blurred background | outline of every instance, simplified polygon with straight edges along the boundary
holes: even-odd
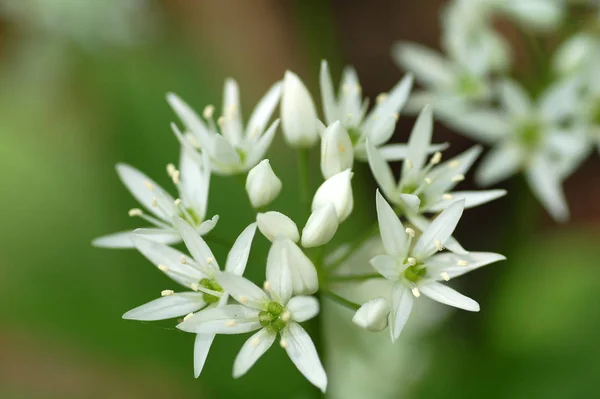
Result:
[[[269,351],[243,379],[231,379],[232,362],[245,337],[218,337],[200,379],[193,379],[192,355],[193,335],[174,330],[174,322],[144,323],[121,320],[122,313],[153,298],[173,285],[134,250],[115,251],[92,248],[89,241],[100,235],[140,225],[126,214],[136,203],[120,183],[113,167],[117,162],[129,162],[169,188],[165,165],[178,159],[178,146],[168,127],[175,118],[163,95],[174,90],[199,111],[207,104],[220,104],[223,79],[232,75],[239,81],[245,113],[289,67],[303,78],[317,100],[319,60],[328,58],[336,81],[344,64],[356,66],[365,94],[372,98],[392,87],[404,74],[391,62],[390,47],[396,40],[413,40],[436,48],[439,44],[439,0],[406,1],[130,0],[0,0],[0,398],[309,398],[317,395],[279,348]],[[349,313],[325,325],[325,344],[338,351],[326,358],[336,397],[366,397],[359,392],[372,392],[372,397],[451,398],[574,398],[595,396],[600,365],[600,264],[600,160],[596,154],[565,184],[573,220],[560,227],[550,220],[518,178],[505,183],[509,196],[466,213],[456,235],[467,248],[504,253],[510,259],[459,279],[462,291],[482,303],[481,314],[450,313],[435,327],[401,337],[396,352],[355,345],[358,333],[348,325]],[[233,240],[253,218],[242,187],[235,179],[212,179],[208,215],[220,214],[217,235]],[[274,207],[294,216],[296,187],[286,185],[295,175],[294,157],[279,135],[268,155],[285,186]],[[373,190],[356,191],[355,220],[343,228],[346,238],[375,212],[371,202],[375,186],[363,164],[354,178]],[[452,155],[474,144],[439,124],[434,132],[435,142],[448,141]],[[267,243],[257,238],[248,269],[250,278],[261,282]],[[413,120],[402,116],[393,141],[406,142]],[[517,64],[527,67],[526,49],[515,39]],[[317,152],[312,154],[313,184],[319,179]],[[218,259],[225,259],[227,248],[210,243]],[[511,39],[512,29],[499,20],[499,28]],[[367,360],[372,367],[355,366]],[[469,175],[463,188],[472,184]]]

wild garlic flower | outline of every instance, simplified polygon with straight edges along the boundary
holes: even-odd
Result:
[[[476,180],[483,185],[491,185],[505,179],[518,172],[523,171],[534,194],[552,216],[559,221],[567,220],[569,213],[561,186],[562,182],[580,163],[587,152],[588,144],[578,126],[565,125],[565,121],[573,112],[578,103],[579,86],[576,80],[569,79],[557,82],[545,91],[536,102],[532,101],[521,86],[507,80],[503,81],[500,86],[500,94],[501,109],[476,108],[462,114],[446,115],[446,119],[457,131],[484,143],[493,145],[493,149],[483,160],[476,174]]]
[[[348,135],[339,133],[341,144],[329,149],[330,152],[337,149],[344,154],[352,154],[362,161],[366,161],[366,152],[365,145],[367,138],[377,147],[383,146],[392,137],[400,112],[408,99],[413,82],[411,74],[406,76],[387,93],[381,93],[377,98],[375,107],[368,113],[369,100],[362,98],[362,89],[356,71],[350,67],[346,67],[342,76],[338,93],[336,97],[331,76],[327,62],[323,60],[321,64],[320,78],[321,94],[326,124],[331,125],[338,121]],[[404,146],[395,144],[391,144],[381,148],[387,159],[396,160],[401,159],[404,153]],[[351,160],[336,172],[352,167]],[[330,177],[324,172],[325,178]],[[349,159],[351,155],[346,155]]]
[[[290,71],[286,71],[284,78],[282,99],[280,108],[282,127],[284,138],[289,145],[296,148],[302,148],[311,147],[317,142],[322,128],[321,123],[318,119],[316,108],[314,102],[310,93],[299,77],[294,73]]]
[[[147,321],[160,320],[185,316],[184,320],[192,317],[196,311],[202,312],[221,307],[227,304],[228,292],[222,288],[215,278],[220,271],[219,266],[208,246],[192,227],[180,218],[176,218],[174,222],[185,242],[187,248],[192,256],[187,255],[167,246],[136,235],[132,238],[138,250],[170,278],[190,291],[175,293],[172,289],[163,290],[160,298],[130,310],[123,315],[124,319]],[[233,275],[241,276],[246,267],[252,242],[256,229],[256,224],[254,223],[244,229],[236,240],[227,257],[225,270]],[[200,375],[215,336],[215,334],[197,334],[194,349],[194,370],[196,378]]]
[[[129,216],[138,217],[154,225],[154,227],[137,229],[134,234],[144,236],[151,240],[165,244],[174,244],[181,241],[180,234],[173,225],[172,221],[175,216],[181,217],[194,227],[198,234],[205,235],[213,229],[219,219],[218,215],[206,221],[206,216],[211,170],[206,156],[200,156],[202,164],[194,160],[194,155],[182,147],[179,169],[171,164],[167,165],[167,172],[179,191],[178,199],[173,198],[168,192],[140,171],[126,164],[117,164],[116,169],[120,179],[133,196],[150,214],[139,208],[129,210]],[[125,231],[100,237],[93,240],[92,245],[99,247],[114,248],[133,248],[134,244],[131,238],[133,231]]]
[[[260,163],[250,170],[247,177],[245,186],[251,203],[254,208],[260,208],[265,206],[272,202],[280,193],[282,186],[282,182],[275,174],[268,159],[264,159]]]
[[[315,347],[309,335],[299,324],[316,316],[319,311],[319,303],[316,298],[309,296],[293,296],[292,274],[286,248],[276,249],[272,248],[267,259],[267,278],[263,290],[245,278],[226,272],[217,275],[217,281],[240,305],[232,304],[200,312],[177,326],[180,330],[200,334],[240,334],[259,330],[244,343],[234,362],[233,373],[234,378],[242,377],[274,343],[278,334],[281,338],[279,344],[286,352],[299,371],[313,384],[325,392],[327,385],[327,377]],[[277,267],[269,267],[269,263],[277,263]]]
[[[385,298],[379,297],[371,300],[363,304],[356,312],[352,319],[353,323],[364,329],[374,332],[378,332],[383,330],[388,327],[388,320],[390,311],[388,302]]]
[[[376,181],[386,197],[409,218],[424,213],[433,213],[441,211],[455,201],[464,199],[466,208],[478,206],[498,198],[506,194],[505,190],[471,191],[452,191],[457,184],[463,180],[466,173],[481,152],[481,148],[476,146],[447,161],[442,162],[442,153],[437,152],[427,161],[428,154],[433,128],[433,119],[430,107],[426,107],[419,116],[410,135],[406,159],[403,162],[400,179],[396,184],[392,170],[379,151],[368,143],[367,148],[369,159],[369,164]]]
[[[279,121],[277,120],[267,127],[273,113],[279,101],[281,90],[281,83],[275,83],[256,106],[245,128],[243,126],[239,96],[239,89],[235,80],[227,78],[224,88],[222,114],[215,123],[214,116],[215,108],[212,104],[205,107],[202,114],[206,122],[201,119],[192,108],[176,95],[172,93],[167,94],[167,100],[186,128],[183,135],[173,123],[172,128],[181,143],[188,148],[199,150],[208,154],[211,162],[211,169],[216,173],[224,175],[243,173],[248,171],[263,159],[274,137]]]
[[[371,261],[372,266],[384,277],[394,282],[391,297],[391,308],[389,323],[392,342],[398,338],[412,310],[414,299],[424,295],[434,300],[447,305],[470,311],[479,311],[478,303],[447,286],[438,281],[446,281],[479,267],[504,259],[503,255],[480,252],[470,252],[465,255],[448,252],[440,253],[453,232],[463,212],[465,200],[454,202],[441,213],[421,235],[413,246],[412,242],[415,235],[414,230],[405,227],[381,194],[377,192],[376,199],[379,228],[386,254],[374,257]]]

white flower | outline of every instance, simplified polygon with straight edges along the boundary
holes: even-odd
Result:
[[[597,75],[596,70],[600,62],[600,37],[585,32],[581,32],[572,36],[567,40],[556,50],[553,61],[553,65],[556,71],[563,76],[567,76],[571,74]]]
[[[267,279],[264,291],[248,280],[229,273],[222,273],[217,276],[217,281],[240,305],[229,305],[200,312],[177,326],[180,330],[201,334],[239,334],[259,330],[245,342],[234,362],[233,375],[235,379],[244,375],[273,344],[279,334],[281,338],[280,343],[300,372],[313,384],[325,392],[327,385],[327,377],[311,338],[299,324],[316,316],[319,311],[319,302],[312,296],[292,296],[292,277],[285,247],[277,255],[277,262],[283,262],[280,268],[267,268]],[[276,255],[272,250],[269,254],[268,262],[272,262],[271,258]]]
[[[404,160],[399,181],[396,183],[392,170],[378,150],[368,143],[367,148],[371,169],[378,184],[387,198],[409,216],[421,213],[439,212],[444,209],[452,202],[462,199],[466,200],[465,207],[469,208],[480,205],[500,197],[507,193],[503,190],[473,191],[452,191],[457,184],[463,180],[466,173],[481,151],[481,147],[474,147],[452,159],[441,163],[442,154],[438,152],[427,161],[428,152],[433,128],[433,120],[430,106],[426,107],[421,113],[414,127],[409,140],[406,159]]]
[[[319,138],[320,128],[320,123],[318,119],[315,105],[309,91],[297,75],[290,71],[286,71],[284,78],[283,93],[281,103],[281,110],[282,130],[285,138],[288,144],[294,147],[310,147],[314,145]]]
[[[269,160],[265,159],[249,171],[246,181],[246,190],[249,196],[251,203],[254,208],[259,208],[267,205],[275,199],[280,193],[282,186],[282,182],[275,174],[270,164]]]
[[[187,315],[186,318],[198,311],[202,312],[221,307],[227,303],[228,294],[214,278],[219,272],[219,266],[210,249],[194,229],[181,219],[177,218],[174,222],[181,234],[190,253],[191,257],[165,245],[147,239],[141,236],[134,235],[133,240],[138,250],[160,270],[172,279],[190,291],[175,293],[171,290],[165,290],[161,293],[162,297],[133,309],[123,315],[124,319],[148,321],[168,319]],[[240,234],[228,254],[225,267],[225,271],[241,277],[246,267],[252,242],[256,229],[256,224],[251,224]],[[210,333],[197,335],[194,350],[194,367],[196,378],[200,375],[215,335]]]
[[[167,99],[172,108],[176,112],[186,128],[185,134],[181,133],[176,125],[172,125],[173,131],[184,146],[193,149],[199,149],[209,155],[213,172],[220,174],[228,175],[246,172],[263,159],[274,137],[279,121],[275,121],[267,128],[268,123],[279,101],[281,89],[281,83],[275,83],[258,103],[244,130],[242,120],[238,86],[235,80],[227,79],[225,83],[222,114],[215,123],[213,116],[214,112],[214,106],[208,105],[203,112],[206,123],[195,113],[193,109],[175,94],[169,92]]]
[[[441,251],[454,230],[462,214],[464,207],[464,200],[455,202],[440,214],[422,234],[413,247],[412,243],[413,231],[404,228],[401,222],[385,199],[377,192],[376,200],[380,232],[386,254],[374,257],[371,261],[372,266],[384,277],[394,282],[391,297],[391,309],[389,321],[392,342],[398,338],[410,314],[414,301],[413,297],[417,298],[422,294],[438,302],[469,311],[479,311],[479,305],[475,301],[440,283],[441,279],[446,281],[479,267],[504,259],[502,255],[490,253],[472,252],[466,255],[458,255],[450,252],[437,254]]]
[[[390,311],[388,303],[386,299],[378,297],[363,304],[357,311],[353,317],[352,321],[357,325],[369,331],[376,332],[384,330],[388,325],[388,318]]]
[[[314,212],[319,209],[330,203],[334,204],[339,223],[344,221],[351,213],[353,209],[353,198],[351,182],[353,174],[351,170],[347,169],[334,175],[323,182],[316,192],[313,198],[311,209]]]
[[[267,269],[281,267],[282,262],[274,262],[285,247],[287,254],[286,263],[289,263],[292,279],[293,290],[295,294],[314,294],[318,289],[318,276],[314,265],[299,247],[296,243],[300,240],[300,235],[296,224],[287,216],[279,212],[272,211],[264,213],[258,213],[257,218],[258,228],[265,237],[273,243],[268,256],[271,261],[267,261]]]
[[[491,185],[505,179],[518,172],[523,170],[531,188],[538,199],[556,220],[563,221],[568,218],[568,210],[561,186],[562,181],[580,164],[588,149],[588,143],[577,127],[573,128],[564,125],[565,120],[573,114],[578,104],[579,83],[575,80],[571,79],[557,82],[544,92],[535,104],[520,86],[513,82],[506,80],[500,86],[501,109],[476,108],[468,112],[446,116],[447,122],[460,132],[477,140],[495,146],[481,163],[476,178],[480,184]]]
[[[408,99],[413,83],[413,79],[411,75],[406,76],[387,93],[383,93],[378,96],[376,106],[368,113],[368,100],[362,98],[362,91],[356,71],[350,67],[345,68],[340,82],[339,95],[335,95],[331,75],[326,61],[322,61],[320,75],[321,94],[326,123],[330,125],[338,121],[347,132],[357,158],[366,161],[365,142],[367,138],[377,147],[381,146],[390,140],[394,132],[399,114]],[[391,159],[402,159],[403,145],[392,144],[384,147],[384,153]],[[339,170],[352,167],[351,164]]]
[[[561,21],[565,12],[565,2],[562,0],[512,0],[508,1],[502,0],[493,0],[498,11],[502,12],[514,19],[523,25],[529,28],[547,30],[556,27]]]
[[[192,158],[201,156],[182,148],[179,170],[172,164],[167,166],[167,171],[179,191],[179,198],[175,199],[155,182],[140,171],[126,164],[117,164],[116,169],[119,176],[126,187],[138,201],[150,214],[145,213],[142,209],[133,208],[128,212],[131,217],[140,217],[156,227],[136,229],[135,233],[164,244],[173,244],[181,241],[181,237],[172,224],[173,216],[180,216],[193,226],[200,235],[206,234],[212,230],[218,221],[218,216],[205,220],[211,171],[206,156],[201,157],[202,164]],[[94,246],[112,248],[130,248],[134,246],[131,239],[132,231],[126,231],[96,238],[92,243]]]
[[[354,152],[350,138],[348,133],[338,120],[326,128],[321,139],[321,170],[324,177],[326,179],[346,169],[352,168],[354,160]]]
[[[312,212],[302,232],[301,243],[305,248],[322,246],[326,244],[334,237],[339,225],[336,209],[333,203],[330,202]]]

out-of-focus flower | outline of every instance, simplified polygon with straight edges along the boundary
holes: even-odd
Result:
[[[243,126],[239,96],[239,89],[235,80],[227,78],[224,88],[222,116],[217,119],[216,124],[213,118],[214,106],[210,105],[206,106],[203,113],[206,123],[196,114],[192,108],[176,95],[172,93],[167,94],[168,102],[184,124],[186,130],[183,135],[176,126],[172,125],[174,132],[182,144],[188,148],[208,153],[212,169],[216,173],[226,175],[236,174],[246,172],[263,160],[278,127],[279,120],[275,121],[267,128],[270,119],[279,101],[281,89],[281,83],[274,84],[256,106],[245,128]]]
[[[351,140],[346,130],[338,120],[326,128],[321,139],[321,170],[325,180],[346,169],[352,169],[354,160],[354,152]]]
[[[276,262],[283,262],[279,268],[267,268],[267,278],[264,291],[245,278],[228,273],[222,273],[217,276],[217,281],[240,305],[233,304],[200,312],[177,326],[181,330],[201,334],[239,334],[259,330],[245,342],[234,362],[233,378],[242,377],[272,345],[279,334],[281,336],[280,345],[286,352],[299,371],[313,384],[325,392],[327,384],[327,377],[315,347],[309,335],[299,324],[316,316],[319,311],[319,304],[316,298],[308,296],[293,296],[292,279],[286,249],[282,247],[281,254],[277,254]],[[273,262],[274,251],[270,251],[268,262]]]
[[[376,332],[384,330],[388,325],[388,318],[390,311],[387,299],[379,297],[371,300],[363,304],[356,312],[352,319],[353,323],[369,331]]]
[[[520,171],[524,171],[530,187],[538,199],[556,220],[563,221],[569,217],[568,209],[561,186],[562,181],[576,168],[587,154],[588,142],[580,126],[565,126],[564,120],[574,113],[578,104],[579,84],[577,80],[570,79],[556,83],[544,92],[535,104],[520,86],[513,82],[506,80],[500,86],[501,109],[477,108],[462,114],[445,114],[445,120],[458,131],[477,140],[494,146],[490,153],[486,155],[476,174],[476,178],[481,185],[492,185]]]
[[[287,71],[284,76],[283,93],[281,103],[281,109],[282,129],[284,137],[289,145],[300,148],[313,146],[317,141],[322,128],[321,123],[318,119],[316,108],[314,102],[310,93],[299,77],[291,71]]]
[[[347,169],[327,179],[317,190],[313,198],[311,208],[313,212],[329,203],[334,204],[339,223],[343,222],[352,212],[354,203],[351,182],[353,174],[351,170]]]
[[[129,217],[140,217],[156,227],[136,229],[135,234],[147,237],[148,239],[166,244],[173,244],[181,241],[180,235],[172,224],[173,217],[178,216],[184,219],[195,228],[199,235],[204,235],[211,231],[218,221],[218,216],[205,220],[208,198],[210,178],[210,165],[206,156],[202,156],[199,162],[194,159],[194,155],[188,150],[182,147],[179,170],[172,164],[167,165],[167,171],[179,191],[179,198],[175,199],[156,183],[140,171],[126,164],[118,164],[116,167],[118,175],[126,187],[144,208],[152,214],[147,214],[141,209],[136,208],[129,210]],[[126,231],[97,238],[92,242],[93,246],[111,248],[130,248],[134,246],[131,238],[133,231]]]
[[[328,243],[334,236],[338,228],[339,224],[337,212],[335,206],[331,201],[312,212],[302,232],[301,242],[302,246],[306,248],[322,246]]]
[[[137,249],[161,271],[179,284],[192,291],[176,293],[172,290],[163,290],[160,298],[130,310],[123,315],[124,319],[147,321],[160,320],[186,316],[186,319],[193,316],[194,312],[219,308],[227,304],[229,295],[214,278],[220,272],[218,264],[210,249],[194,229],[181,219],[175,219],[175,225],[179,230],[191,255],[191,257],[165,245],[148,240],[143,237],[134,235],[132,239]],[[228,255],[225,267],[226,271],[238,276],[242,275],[246,267],[252,242],[256,229],[256,224],[252,223],[237,238]],[[194,349],[194,366],[195,376],[199,377],[216,334],[197,334]]]
[[[473,252],[466,255],[459,255],[448,252],[439,254],[454,230],[462,214],[464,207],[464,200],[455,202],[440,214],[422,234],[413,246],[414,231],[405,228],[391,207],[377,191],[376,200],[380,232],[386,254],[374,257],[371,261],[372,266],[384,277],[394,282],[391,297],[391,310],[389,320],[391,338],[394,342],[399,336],[410,315],[414,301],[413,297],[418,298],[422,294],[434,300],[447,305],[470,311],[479,311],[479,306],[477,302],[440,283],[442,280],[446,281],[479,267],[504,259],[502,255],[489,253]]]
[[[282,186],[282,182],[275,174],[270,164],[269,160],[265,159],[249,171],[246,181],[246,190],[249,196],[251,203],[254,208],[259,208],[267,205],[273,201],[280,193]]]

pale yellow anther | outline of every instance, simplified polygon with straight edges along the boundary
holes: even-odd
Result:
[[[291,318],[291,313],[288,311],[286,311],[282,314],[281,319],[282,320],[285,322],[289,321]]]
[[[128,211],[128,215],[131,217],[137,217],[142,215],[143,213],[143,211],[141,209],[137,208],[133,208]]]
[[[194,291],[199,291],[200,289],[200,284],[198,283],[192,283],[190,286],[190,288]]]
[[[454,176],[453,176],[451,180],[453,182],[459,182],[464,180],[465,178],[465,176],[461,174],[459,174]]]
[[[242,304],[247,304],[248,302],[248,298],[245,296],[240,296],[239,298],[239,302]]]
[[[415,258],[414,257],[411,257],[407,258],[407,264],[411,266],[413,266],[417,263]]]
[[[439,239],[436,239],[434,242],[434,244],[436,248],[438,251],[442,251],[444,248],[443,244],[442,243]]]
[[[455,168],[459,166],[460,164],[461,163],[457,160],[454,160],[450,162],[449,165],[451,168]]]
[[[215,108],[213,105],[208,105],[204,108],[203,113],[203,115],[205,119],[209,119],[213,116]]]
[[[399,120],[399,114],[396,112],[392,114],[392,115],[396,122],[397,121]]]
[[[177,206],[178,207],[182,205],[182,200],[178,198],[179,199],[175,199],[174,202],[175,206]]]
[[[415,231],[411,228],[406,228],[405,231],[411,238],[414,238],[415,236]]]
[[[154,185],[149,181],[144,181],[144,184],[147,189],[151,191],[155,190],[154,189]]]
[[[176,170],[175,170],[171,177],[174,184],[178,185],[180,182],[180,171]]]
[[[207,263],[210,264],[214,262],[216,260],[212,257],[207,257],[206,260]]]
[[[225,322],[225,326],[228,327],[233,327],[238,324],[237,323],[235,320],[229,320]]]
[[[194,313],[193,312],[188,314],[183,318],[183,321],[187,321],[188,320],[194,316]]]
[[[181,255],[180,259],[180,263],[183,264],[187,264],[188,262],[187,257],[183,255]]]
[[[423,180],[428,184],[432,184],[433,183],[433,179],[431,177],[427,177]]]
[[[356,93],[360,93],[362,91],[362,87],[361,86],[357,84],[358,85],[355,85],[354,89]]]
[[[153,208],[157,208],[158,206],[158,202],[156,197],[153,197],[151,201],[151,205]]]
[[[449,281],[450,279],[450,277],[448,273],[446,272],[442,272],[441,274],[440,272],[440,276],[446,281]]]
[[[175,166],[171,163],[169,163],[166,168],[168,175],[171,177],[176,170],[177,170]]]
[[[414,297],[420,297],[421,294],[418,288],[417,287],[413,287],[411,290]]]
[[[202,148],[200,144],[194,136],[190,134],[189,134],[185,136],[187,140],[194,148],[198,149]]]
[[[442,153],[440,152],[436,152],[432,157],[430,160],[430,164],[433,165],[439,164],[441,161],[442,157]]]
[[[265,281],[263,285],[263,287],[264,291],[269,292],[271,288],[271,285],[269,281]]]
[[[157,268],[163,272],[168,272],[169,270],[168,266],[167,266],[163,264],[159,264]]]
[[[413,168],[413,164],[411,160],[410,159],[406,159],[405,162],[407,169],[411,169]]]
[[[462,266],[464,267],[468,266],[468,262],[464,260],[461,260],[457,262],[458,266]]]
[[[170,296],[174,294],[174,291],[172,290],[165,290],[161,291],[161,297]]]
[[[286,340],[285,339],[281,339],[280,342],[280,346],[285,349],[286,347],[287,349],[288,344]]]
[[[226,120],[224,116],[220,116],[217,120],[217,124],[221,127],[224,125]]]
[[[452,194],[448,193],[442,195],[442,199],[448,201],[453,199],[455,197]]]
[[[389,97],[387,93],[380,93],[376,98],[376,103],[379,104],[383,103]]]

